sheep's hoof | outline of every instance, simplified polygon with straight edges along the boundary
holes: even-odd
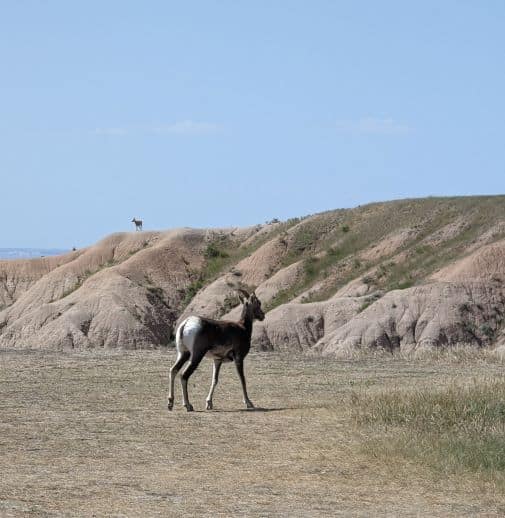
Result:
[[[208,400],[207,402],[206,400],[206,410],[211,410],[213,409],[213,405],[212,401]]]
[[[191,412],[195,410],[194,409],[192,405],[188,403],[187,405],[184,405],[187,411],[187,412]]]
[[[167,407],[169,411],[172,411],[174,404],[174,400],[172,399],[174,398],[168,400],[168,402]]]
[[[255,408],[253,404],[253,403],[249,400],[245,402],[247,408],[249,409],[253,409]]]

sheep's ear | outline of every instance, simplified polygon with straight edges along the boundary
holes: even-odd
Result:
[[[241,303],[243,304],[245,301],[245,300],[242,294],[240,292],[237,294],[240,302]]]
[[[250,296],[248,292],[245,290],[240,288],[238,289],[239,297],[241,297],[241,301],[243,302],[249,298]],[[245,300],[242,300],[242,296],[243,298]]]

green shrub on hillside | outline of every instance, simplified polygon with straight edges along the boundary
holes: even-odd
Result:
[[[208,259],[218,258],[218,257],[222,258],[226,258],[230,255],[225,251],[221,249],[214,243],[210,243],[206,248],[204,252],[204,257]]]

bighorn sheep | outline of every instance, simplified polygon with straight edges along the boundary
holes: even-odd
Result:
[[[262,321],[265,316],[261,308],[261,303],[254,292],[250,295],[244,290],[239,290],[239,298],[243,305],[241,319],[237,322],[214,320],[197,316],[191,316],[185,319],[177,328],[176,335],[177,359],[170,371],[169,384],[168,409],[172,411],[174,402],[174,385],[175,377],[185,362],[189,360],[189,363],[181,375],[181,381],[183,396],[183,406],[189,411],[193,411],[193,406],[189,403],[187,386],[189,378],[198,366],[205,355],[214,359],[213,377],[211,387],[206,400],[206,409],[210,411],[213,407],[212,399],[214,390],[218,382],[219,371],[223,362],[234,361],[242,385],[244,401],[247,408],[254,408],[253,404],[248,397],[243,367],[243,362],[250,349],[253,321],[257,319]]]
[[[135,230],[138,231],[142,231],[142,220],[138,220],[134,217],[132,220],[132,221],[135,225]]]

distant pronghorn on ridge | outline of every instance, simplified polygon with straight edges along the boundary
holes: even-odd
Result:
[[[132,221],[135,225],[135,230],[138,231],[142,231],[142,220],[138,220],[134,217],[132,220]]]
[[[239,289],[239,298],[243,305],[241,317],[238,322],[220,321],[197,316],[191,316],[185,319],[177,328],[176,335],[177,359],[170,371],[169,384],[168,409],[172,410],[174,402],[174,384],[175,376],[188,359],[189,363],[181,375],[181,382],[183,394],[183,406],[189,411],[193,411],[193,406],[189,403],[187,386],[189,378],[202,360],[206,355],[214,359],[213,377],[210,391],[206,400],[206,409],[210,411],[213,407],[212,399],[214,390],[218,382],[219,371],[223,362],[234,361],[242,386],[244,401],[247,408],[255,408],[248,396],[243,368],[243,362],[250,349],[253,323],[255,319],[262,321],[265,316],[261,308],[261,303],[254,292],[250,295],[244,290]]]

